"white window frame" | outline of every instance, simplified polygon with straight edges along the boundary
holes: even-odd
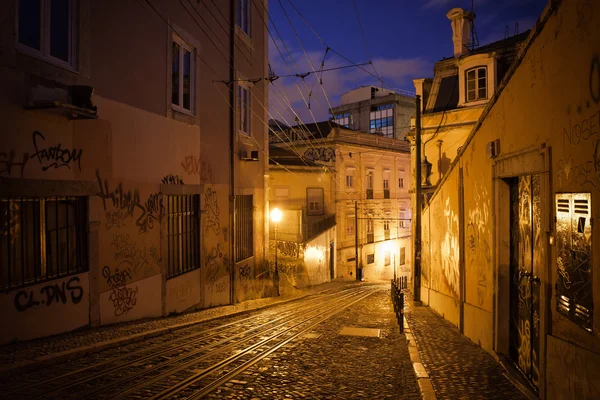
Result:
[[[476,66],[465,71],[465,98],[466,102],[471,102],[488,99],[488,75],[487,66]],[[480,70],[483,70],[485,74],[485,92],[486,92],[484,97],[480,97],[479,94],[480,87],[479,86],[479,79],[478,75]],[[469,98],[469,93],[470,91],[468,87],[470,80],[468,76],[471,71],[475,74],[474,79],[475,89],[474,87],[475,98]]]
[[[374,171],[371,169],[367,169],[366,174],[366,180],[365,185],[367,190],[372,190],[373,188],[373,183]]]
[[[237,87],[236,94],[237,123],[237,127],[238,133],[243,134],[247,136],[251,136],[252,131],[251,124],[251,111],[252,103],[251,94],[252,96],[251,88],[249,85],[240,82]],[[247,101],[245,104],[246,108],[244,108],[244,104],[242,104],[241,95],[242,91],[247,91]],[[243,123],[245,119],[247,122],[247,130],[244,130]],[[242,118],[244,115],[244,120]]]
[[[238,29],[250,38],[252,37],[251,32],[252,25],[251,20],[251,0],[237,0],[237,14],[236,25]],[[244,3],[247,6],[244,9]]]
[[[40,0],[40,8],[41,12],[40,21],[40,50],[28,46],[19,41],[19,13],[18,8],[21,2],[17,1],[17,12],[15,20],[16,28],[15,37],[17,50],[22,53],[42,60],[77,73],[78,62],[77,64],[78,48],[78,9],[76,0],[68,0],[69,14],[69,59],[67,62],[51,55],[50,40],[51,29],[50,18],[51,18],[50,11],[51,0]]]
[[[307,209],[307,215],[324,215],[324,201],[325,203],[324,194],[324,188],[316,187],[306,187]]]
[[[173,110],[190,115],[195,115],[195,72],[195,50],[177,34],[172,33],[171,52],[172,54],[172,43],[174,42],[179,45],[179,77],[178,81],[179,85],[178,89],[179,97],[179,105],[173,103],[171,97],[171,106]],[[190,109],[183,108],[183,82],[184,84],[183,75],[184,71],[183,64],[183,58],[184,50],[190,51]],[[171,71],[170,80],[172,85],[172,59],[171,62]]]

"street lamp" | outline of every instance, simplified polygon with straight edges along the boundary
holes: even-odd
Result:
[[[272,220],[275,224],[274,228],[275,238],[275,270],[274,275],[277,282],[277,290],[278,296],[280,295],[279,288],[279,283],[278,268],[277,261],[278,245],[277,236],[278,224],[281,220],[282,216],[282,212],[277,208],[273,208],[270,215]]]

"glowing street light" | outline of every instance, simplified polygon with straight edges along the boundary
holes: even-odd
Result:
[[[279,288],[278,264],[277,260],[278,246],[277,236],[278,224],[281,220],[282,216],[282,212],[277,208],[273,208],[270,215],[272,220],[275,224],[274,228],[275,238],[275,279],[277,282],[277,290],[278,296],[280,295]]]

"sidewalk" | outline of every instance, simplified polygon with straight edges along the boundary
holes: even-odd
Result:
[[[168,332],[187,327],[207,320],[263,308],[297,299],[311,295],[337,289],[344,286],[356,284],[351,281],[334,281],[320,285],[301,289],[286,287],[281,296],[277,297],[251,300],[232,305],[218,307],[167,317],[160,317],[133,321],[94,328],[86,328],[49,337],[8,344],[0,345],[0,377],[35,369],[64,361],[68,359],[142,340]]]
[[[435,396],[426,397],[426,391],[420,384],[424,399],[511,399],[528,399],[523,393],[516,388],[506,376],[503,367],[488,353],[459,332],[457,328],[426,306],[414,306],[412,300],[412,294],[405,290],[405,318],[408,323],[409,329],[406,334],[410,347],[415,341],[419,359],[421,365],[413,364],[418,377],[420,367],[422,375],[430,380]]]

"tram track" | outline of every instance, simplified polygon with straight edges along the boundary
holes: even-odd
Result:
[[[330,294],[318,296],[300,303],[272,311],[278,316],[272,319],[262,313],[180,337],[172,341],[137,350],[125,355],[121,356],[79,369],[2,394],[8,398],[25,398],[29,399],[48,398],[122,398],[165,378],[183,372],[187,369],[198,370],[198,365],[223,353],[234,351],[235,347],[247,343],[252,343],[228,358],[235,357],[223,366],[223,360],[212,364],[222,366],[210,368],[213,372],[221,369],[261,346],[293,329],[284,326],[300,316],[306,317],[304,321],[294,325],[294,327],[316,318],[322,322],[318,315],[329,315],[324,320],[330,317],[331,312],[354,296],[373,291],[363,287],[344,290]],[[264,336],[278,329],[284,330],[265,339]],[[135,379],[140,382],[131,387],[122,388]],[[130,368],[137,369],[134,373],[125,373]],[[193,380],[196,382],[209,374],[205,374]],[[258,342],[254,343],[249,342],[258,338]],[[332,307],[324,307],[325,303]]]

